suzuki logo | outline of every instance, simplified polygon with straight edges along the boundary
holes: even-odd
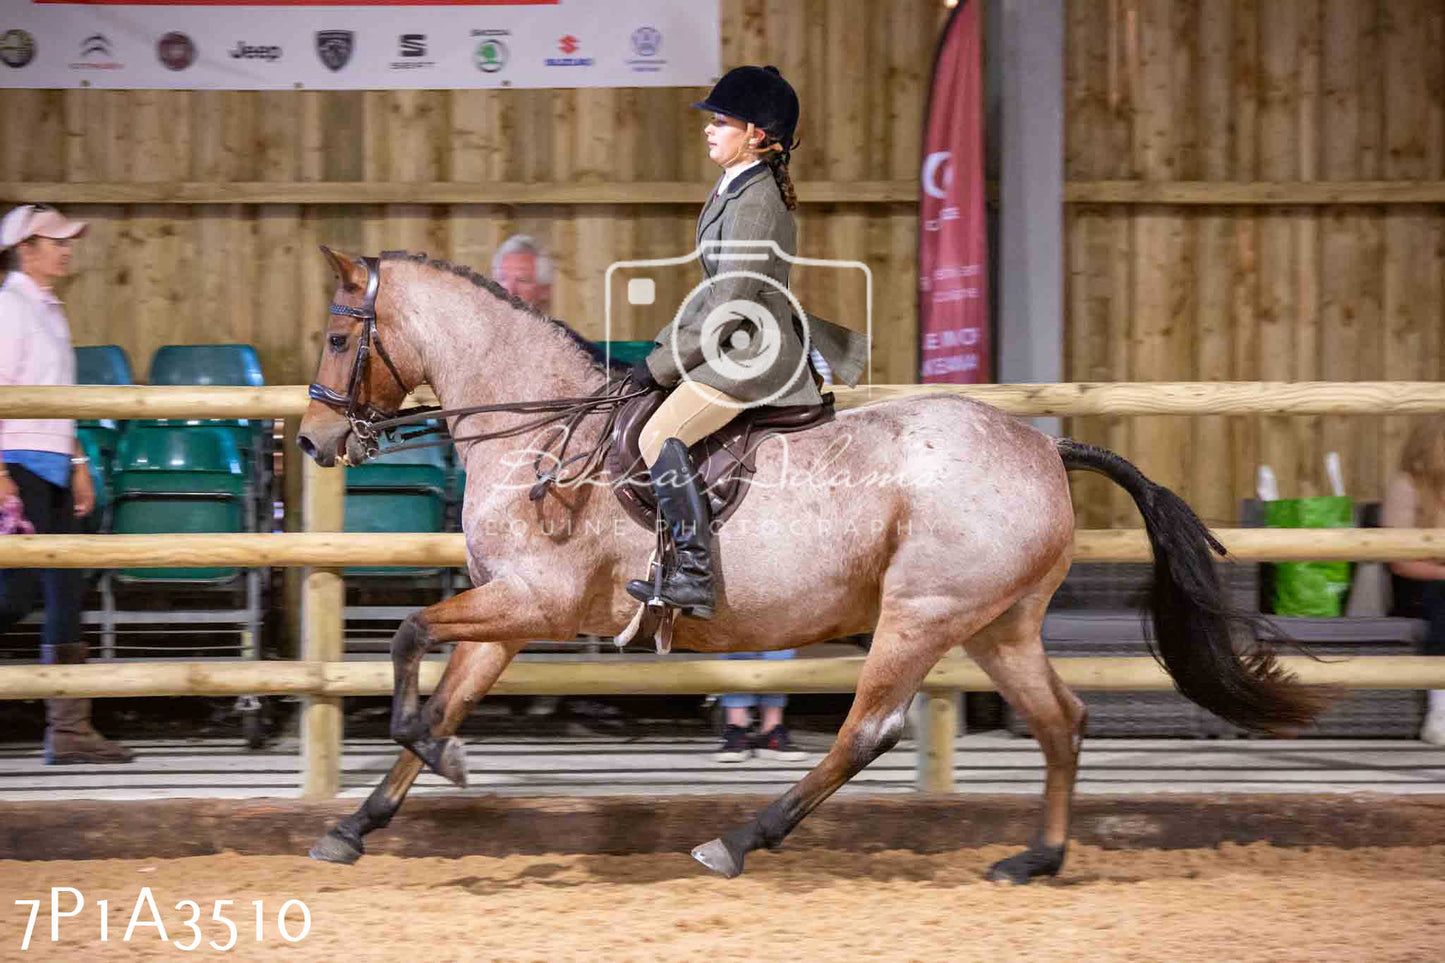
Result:
[[[569,34],[561,38],[558,43],[558,47],[561,52],[569,55],[575,52],[580,46],[579,41],[573,36]]]

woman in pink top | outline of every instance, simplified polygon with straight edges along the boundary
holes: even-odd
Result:
[[[0,246],[4,252],[4,281],[0,288],[0,385],[74,385],[75,363],[67,318],[52,287],[68,274],[73,243],[87,228],[84,222],[70,221],[53,208],[41,205],[20,205],[0,220]],[[17,504],[35,533],[66,534],[74,531],[76,519],[91,512],[95,497],[86,459],[78,447],[73,419],[0,419],[0,513],[14,514]],[[81,637],[79,621],[83,585],[77,569],[19,569],[0,571],[0,634],[28,615],[43,587],[45,617],[41,650],[46,663],[78,663],[86,660],[87,644]],[[46,763],[129,762],[133,753],[99,735],[90,724],[90,700],[47,700]]]

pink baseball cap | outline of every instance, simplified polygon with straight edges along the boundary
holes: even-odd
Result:
[[[37,236],[55,239],[63,239],[82,236],[88,227],[88,222],[71,220],[49,205],[27,205],[15,206],[0,222],[0,248],[9,248],[31,237]]]

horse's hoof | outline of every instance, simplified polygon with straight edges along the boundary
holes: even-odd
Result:
[[[333,830],[319,839],[309,852],[311,858],[321,861],[350,865],[356,863],[364,853],[364,845],[359,838],[353,842]]]
[[[716,839],[692,849],[692,856],[705,867],[729,879],[738,877],[743,871],[743,858],[741,854],[735,856],[721,839]]]
[[[1033,846],[1023,852],[995,863],[985,874],[986,880],[1026,886],[1035,876],[1053,876],[1058,873],[1064,861],[1065,847]]]
[[[440,741],[430,738],[419,740],[408,747],[432,771],[446,779],[459,788],[466,788],[468,776],[465,745],[459,738],[452,736]]]

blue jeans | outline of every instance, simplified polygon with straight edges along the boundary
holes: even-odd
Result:
[[[783,708],[787,703],[787,694],[732,693],[720,696],[719,704],[726,709],[737,708],[751,708],[760,706],[764,708]],[[761,652],[731,652],[722,654],[720,658],[732,660],[787,660],[795,657],[796,649]]]

